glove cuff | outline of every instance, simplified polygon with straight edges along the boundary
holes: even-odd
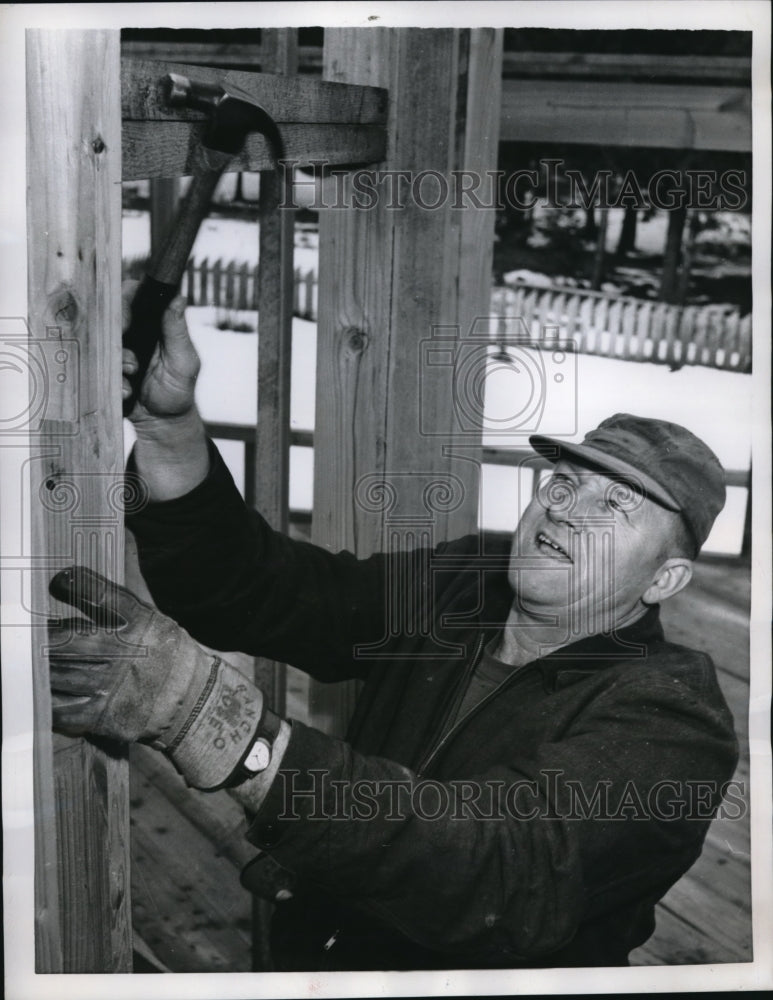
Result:
[[[187,719],[165,751],[191,786],[204,790],[214,790],[223,786],[246,757],[255,739],[264,710],[263,697],[260,690],[231,665],[215,657],[208,677]]]

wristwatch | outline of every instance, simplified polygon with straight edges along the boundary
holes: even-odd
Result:
[[[280,730],[282,718],[266,708],[258,725],[255,738],[249,747],[245,756],[230,777],[228,783],[230,788],[266,770],[270,765],[274,742]]]

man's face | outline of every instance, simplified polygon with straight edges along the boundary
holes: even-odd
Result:
[[[566,641],[618,627],[636,619],[644,611],[641,599],[664,561],[663,552],[675,516],[619,480],[563,460],[556,465],[553,475],[541,485],[514,532],[508,577],[516,594],[515,607],[528,611],[531,616],[547,616],[544,623],[566,627]]]

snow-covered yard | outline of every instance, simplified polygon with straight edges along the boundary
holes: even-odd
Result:
[[[560,360],[562,381],[554,381],[555,355],[525,349],[512,365],[492,364],[486,376],[484,424],[490,428],[516,428],[509,434],[486,433],[484,443],[496,446],[524,446],[528,430],[567,435],[577,439],[607,416],[620,411],[658,417],[686,425],[706,440],[729,470],[749,469],[751,444],[751,376],[688,365],[674,372],[664,366],[583,355]],[[197,399],[205,420],[251,426],[257,411],[257,334],[217,329],[225,313],[209,306],[188,309],[189,330],[203,361]],[[316,361],[316,324],[296,318],[293,322],[291,412],[291,426],[296,429],[314,429]],[[520,503],[528,491],[528,483],[519,481],[517,468],[484,466],[480,518],[484,527],[509,530],[517,518]],[[193,256],[253,262],[257,261],[257,227],[232,220],[210,219],[203,225]],[[716,523],[705,551],[737,552],[740,548],[746,490],[731,487],[726,508]],[[297,509],[311,509],[313,462],[310,448],[292,448],[290,505]],[[149,235],[143,229],[146,217],[130,214],[124,219],[124,257],[146,254]],[[305,268],[317,266],[316,234],[299,231],[296,236],[296,263]],[[237,442],[223,442],[222,451],[239,485],[243,483],[243,446]],[[247,321],[254,329],[258,326],[256,313],[226,312],[232,322]]]

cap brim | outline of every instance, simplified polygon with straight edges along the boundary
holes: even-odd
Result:
[[[619,476],[650,498],[670,510],[681,511],[680,505],[668,491],[645,472],[626,461],[584,444],[575,444],[540,435],[532,435],[529,439],[532,446],[539,454],[554,463],[563,458],[573,459],[586,466]]]

